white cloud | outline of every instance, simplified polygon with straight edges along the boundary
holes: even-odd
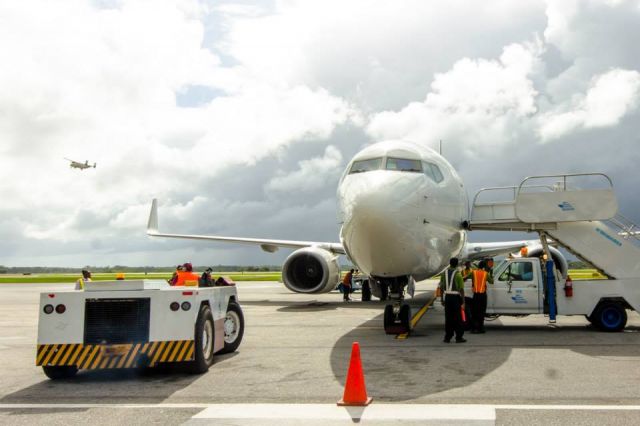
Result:
[[[545,142],[562,136],[577,129],[585,129],[612,126],[616,125],[627,114],[637,108],[640,98],[640,73],[636,71],[615,69],[593,78],[587,93],[574,95],[570,100],[557,106],[551,111],[542,115],[540,119],[540,135]]]
[[[285,193],[300,192],[313,192],[323,187],[327,181],[332,181],[341,172],[342,162],[342,155],[336,147],[330,145],[326,147],[323,157],[314,158],[307,160],[300,161],[298,170],[286,175],[277,176],[270,180],[265,186],[265,190]]]
[[[536,71],[542,49],[539,43],[507,45],[498,60],[473,59],[465,58],[458,61],[449,72],[436,74],[429,93],[423,102],[413,102],[399,112],[381,112],[372,117],[368,130],[373,137],[381,139],[394,138],[406,138],[434,146],[440,138],[471,154],[482,149],[492,149],[514,142],[514,133],[528,117],[536,112],[535,98],[537,93],[529,76]]]

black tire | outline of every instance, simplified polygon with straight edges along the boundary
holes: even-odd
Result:
[[[203,305],[200,309],[196,322],[195,327],[194,343],[195,347],[195,359],[191,362],[189,370],[195,374],[201,374],[207,372],[209,368],[213,363],[213,359],[214,351],[213,347],[214,343],[214,328],[213,317],[210,309],[207,305]]]
[[[43,366],[43,371],[47,377],[53,380],[66,379],[75,376],[79,369],[75,366]]]
[[[361,300],[364,301],[371,301],[371,290],[370,285],[368,280],[363,281],[362,291],[362,295]]]
[[[411,309],[409,305],[405,303],[400,307],[399,316],[400,323],[406,333],[410,331],[411,315]]]
[[[627,316],[625,308],[620,303],[612,302],[605,302],[600,304],[593,315],[593,318],[598,327],[603,331],[610,332],[619,332],[626,326],[627,320]]]
[[[393,310],[393,306],[391,305],[387,305],[385,306],[384,315],[384,328],[386,333],[389,334],[394,334],[395,322],[395,316]]]
[[[235,352],[239,346],[242,340],[244,331],[244,317],[240,305],[235,302],[229,302],[224,325],[224,348],[219,353],[223,354]]]

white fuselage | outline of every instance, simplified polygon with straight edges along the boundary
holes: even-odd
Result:
[[[467,238],[461,224],[468,216],[468,199],[461,179],[447,160],[429,148],[415,143],[404,141],[385,141],[369,146],[354,156],[340,181],[337,192],[339,209],[338,216],[342,226],[340,234],[341,241],[348,256],[357,267],[366,274],[379,277],[395,277],[412,275],[415,279],[423,279],[438,273],[446,267],[450,258],[459,254]]]

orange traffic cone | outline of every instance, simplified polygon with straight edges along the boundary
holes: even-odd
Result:
[[[342,406],[367,406],[373,399],[367,396],[365,381],[360,355],[359,342],[354,342],[352,346],[352,352],[346,380],[343,398],[337,402],[337,405]]]

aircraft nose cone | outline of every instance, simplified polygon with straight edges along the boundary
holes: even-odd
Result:
[[[368,177],[357,184],[351,183],[348,192],[342,193],[344,223],[342,229],[342,239],[352,260],[365,272],[381,276],[393,276],[403,274],[414,264],[417,251],[407,249],[416,247],[416,229],[418,225],[418,193],[415,180],[396,175],[388,177]]]

